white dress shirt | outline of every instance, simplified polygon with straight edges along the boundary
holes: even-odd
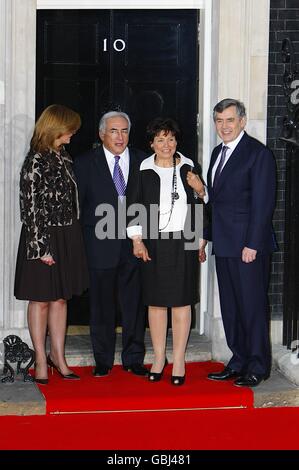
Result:
[[[187,197],[180,174],[180,169],[182,165],[182,160],[176,167],[177,183],[177,191],[179,198],[175,200],[172,209],[172,197],[173,167],[167,168],[154,165],[154,171],[160,176],[160,188],[163,188],[160,192],[160,199],[159,210],[160,214],[159,221],[159,230],[162,232],[171,232],[182,231],[184,228],[187,211]]]
[[[221,171],[223,171],[223,169],[233,152],[242,138],[244,134],[244,130],[243,132],[242,130],[238,137],[234,140],[226,144],[223,141],[221,149],[213,167],[212,172],[211,179],[213,184],[215,173],[221,158],[222,148],[224,146],[228,147],[228,149],[226,152],[225,160]]]
[[[179,152],[178,153],[181,159],[180,163],[176,166],[177,184],[177,191],[180,198],[175,201],[170,219],[172,185],[173,173],[173,167],[166,168],[157,166],[155,163],[155,156],[154,154],[141,162],[140,171],[150,169],[156,172],[160,179],[160,188],[164,188],[160,192],[160,196],[159,207],[160,211],[159,224],[159,231],[164,232],[183,231],[187,212],[187,197],[180,174],[180,168],[185,164],[189,165],[191,170],[195,165],[191,159],[187,158]],[[136,236],[142,236],[142,226],[140,225],[127,227],[127,234],[129,238],[133,238]]]
[[[120,154],[119,165],[122,171],[126,183],[127,185],[129,173],[129,166],[130,160],[128,148],[126,146],[126,149]],[[103,146],[103,148],[107,162],[112,178],[113,178],[113,174],[115,162],[115,155],[113,154],[107,149]]]
[[[227,149],[225,159],[221,172],[235,149],[242,138],[244,134],[244,130],[243,132],[242,130],[238,137],[234,140],[226,144],[223,142],[218,156],[212,169],[211,180],[213,185],[213,183],[216,171],[217,168],[220,161],[222,150],[222,148],[224,145],[229,148]],[[203,200],[206,205],[209,201],[209,196],[208,191],[206,186],[205,188],[206,194],[203,199]]]

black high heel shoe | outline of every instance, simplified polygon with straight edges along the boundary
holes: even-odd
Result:
[[[167,366],[168,362],[167,358],[165,358],[165,362],[163,367],[160,373],[150,372],[148,376],[148,380],[151,382],[155,382],[160,381],[163,375],[165,367]]]
[[[49,380],[47,379],[42,379],[34,378],[34,382],[41,385],[45,385],[48,384]]]
[[[38,384],[43,385],[49,384],[47,383],[49,382],[48,378],[40,378],[40,379],[36,377],[35,376],[33,381]],[[36,364],[35,362],[34,369],[35,371],[36,369]]]
[[[67,374],[66,375],[62,374],[58,367],[52,360],[50,356],[49,354],[47,357],[47,363],[50,368],[51,366],[51,371],[53,376],[53,370],[54,368],[63,379],[72,380],[79,380],[80,378],[79,376],[73,373]]]
[[[180,386],[184,384],[185,380],[185,375],[183,376],[171,376],[171,384],[175,385],[176,386]]]

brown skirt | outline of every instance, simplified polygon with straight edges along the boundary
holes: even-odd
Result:
[[[49,266],[40,261],[40,259],[27,260],[26,248],[25,229],[23,224],[21,233],[17,257],[15,280],[14,294],[17,299],[45,302],[61,299],[69,300],[73,295],[79,295],[88,288],[89,283],[88,278],[88,271],[81,229],[79,222],[76,219],[73,224],[69,226],[59,227],[49,227],[50,233],[50,239],[51,253],[55,261],[55,265]]]

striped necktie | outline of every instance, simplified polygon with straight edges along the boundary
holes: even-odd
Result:
[[[116,155],[115,157],[115,161],[113,173],[113,179],[117,192],[119,196],[124,196],[125,194],[126,187],[126,183],[121,169],[119,164],[120,156]]]
[[[222,149],[220,160],[215,173],[213,183],[213,188],[217,188],[216,187],[218,183],[221,172],[225,161],[226,153],[229,148],[229,147],[224,145],[223,144]]]

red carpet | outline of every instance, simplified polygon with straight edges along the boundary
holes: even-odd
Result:
[[[112,450],[108,455],[120,454],[120,450],[132,450],[128,455],[141,455],[139,449],[146,450],[167,450],[183,449],[188,450],[266,450],[299,449],[298,436],[299,408],[280,408],[248,409],[186,411],[114,413],[34,416],[8,416],[0,417],[0,450],[77,450]],[[73,463],[83,462],[80,454],[71,453],[70,457]],[[225,455],[211,454],[222,466]],[[244,456],[240,455],[238,465],[244,466]],[[286,466],[286,456],[282,455],[281,465]],[[44,456],[39,456],[39,464],[44,465]],[[280,456],[275,454],[273,464],[279,460]],[[204,463],[205,455],[201,454],[200,463]],[[65,456],[60,454],[58,457],[63,463]],[[17,453],[13,453],[9,458],[18,458]],[[1,452],[1,462],[5,455]],[[51,461],[52,455],[46,457]],[[27,457],[22,454],[22,460]],[[295,462],[289,463],[294,467]],[[24,462],[19,461],[21,467]],[[141,466],[142,470],[148,466]]]
[[[155,383],[151,383],[144,377],[136,376],[123,370],[121,366],[114,366],[108,377],[94,378],[91,373],[92,367],[76,368],[72,369],[81,376],[81,381],[71,381],[63,380],[54,370],[54,375],[49,377],[49,385],[39,387],[46,399],[48,413],[73,413],[127,411],[179,410],[222,408],[253,407],[253,394],[251,389],[235,387],[233,381],[219,382],[207,380],[207,373],[223,369],[223,364],[208,362],[203,363],[188,363],[186,370],[186,381],[183,387],[175,387],[170,382],[172,365],[167,366],[162,381]]]

